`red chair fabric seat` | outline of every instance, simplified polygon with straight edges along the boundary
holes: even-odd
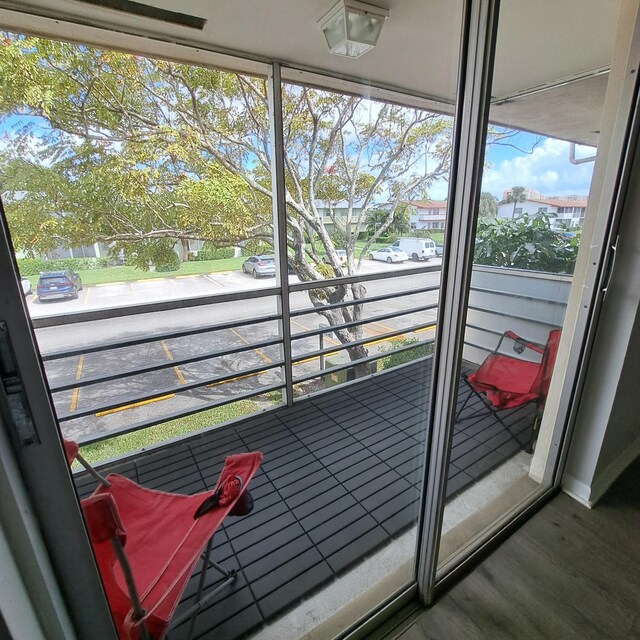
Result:
[[[521,360],[500,354],[490,354],[476,372],[469,375],[467,379],[476,392],[483,392],[494,407],[501,409],[516,407],[536,399],[539,394],[532,390],[540,369],[540,363]]]
[[[141,638],[140,621],[134,620],[133,609],[124,574],[111,540],[100,533],[110,526],[124,541],[124,547],[141,604],[146,612],[143,621],[151,638],[163,638],[182,593],[205,546],[225,517],[234,507],[259,467],[262,457],[260,451],[229,456],[214,490],[192,495],[173,494],[145,488],[119,475],[106,476],[110,486],[99,486],[91,497],[82,503],[98,566],[119,638],[130,640]],[[109,511],[94,504],[101,496],[110,496],[117,509],[113,523],[104,522],[109,518]],[[195,519],[195,512],[205,500],[212,497],[220,487],[220,503]]]

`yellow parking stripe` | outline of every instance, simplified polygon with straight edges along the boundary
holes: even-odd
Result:
[[[323,340],[335,346],[336,346],[342,343],[329,337],[325,335]],[[291,319],[291,323],[307,331],[311,330],[311,329],[298,321]],[[327,331],[331,331],[331,329],[327,329]]]
[[[169,361],[173,361],[174,358],[166,342],[163,339],[160,343],[164,351],[166,356]],[[186,380],[183,375],[178,366],[174,366],[173,369],[176,376],[180,384],[186,384]]]
[[[86,287],[85,292],[86,290],[85,296],[83,302],[84,305],[86,305],[89,298],[90,294],[92,290],[92,287]]]
[[[266,362],[270,364],[273,363],[271,359],[259,349],[254,349],[255,352]],[[249,344],[249,341],[245,338],[238,332],[234,329],[231,328],[230,331],[235,335],[245,344]]]
[[[173,361],[173,356],[168,347],[168,346],[164,340],[163,339],[160,343],[169,361]]]
[[[118,407],[100,412],[95,414],[96,417],[100,417],[137,407],[142,406],[159,401],[175,397],[175,394],[169,394],[157,397]]]
[[[78,402],[79,388],[75,388],[73,391],[71,399],[70,404],[69,410],[72,412],[76,410]]]
[[[74,412],[77,408],[79,392],[79,388],[75,388],[72,393],[69,410]],[[81,355],[79,358],[76,370],[76,381],[80,380],[82,374],[84,359],[84,355]]]
[[[84,355],[81,355],[79,359],[76,371],[76,380],[80,380],[82,373],[83,366],[84,362]]]

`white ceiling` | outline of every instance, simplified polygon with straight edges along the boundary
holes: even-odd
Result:
[[[236,53],[267,61],[275,60],[300,67],[437,99],[443,103],[443,110],[450,112],[455,93],[462,7],[462,0],[368,0],[389,9],[390,14],[375,49],[355,61],[329,54],[316,21],[333,5],[333,0],[144,0],[145,4],[207,18],[206,27],[200,31],[84,4],[75,0],[24,0],[19,3],[0,0],[0,7],[27,10],[41,15],[67,19],[71,21]],[[520,96],[492,109],[492,119],[514,126],[584,143],[596,143],[607,75],[573,81],[595,70],[607,69],[611,60],[620,0],[502,0],[492,95],[497,99]],[[24,30],[34,30],[32,18],[24,17]],[[74,27],[70,27],[69,38],[78,39]],[[539,88],[545,84],[544,92],[528,93],[533,88]]]

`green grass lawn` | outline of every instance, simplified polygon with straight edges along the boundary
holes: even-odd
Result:
[[[241,400],[234,403],[220,407],[216,407],[193,415],[169,421],[165,423],[81,447],[80,451],[87,461],[93,464],[109,459],[165,441],[178,436],[193,432],[252,413],[258,410],[258,405],[250,400]]]
[[[84,285],[91,285],[118,282],[123,282],[170,277],[180,275],[190,275],[214,273],[225,271],[240,270],[245,257],[204,261],[182,262],[178,271],[166,272],[146,272],[131,266],[120,266],[87,270],[77,270]],[[33,285],[37,284],[39,275],[28,277]]]

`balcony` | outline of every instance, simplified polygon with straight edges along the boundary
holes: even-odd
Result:
[[[153,489],[193,494],[213,486],[227,454],[257,449],[264,452],[264,464],[250,487],[256,506],[250,515],[238,520],[229,519],[216,535],[214,558],[224,566],[239,569],[238,579],[198,616],[195,637],[239,638],[269,622],[339,577],[415,525],[424,452],[426,408],[430,387],[431,358],[426,359],[302,402],[291,408],[282,408],[156,448],[105,466],[102,471],[120,473]],[[529,440],[534,408],[526,406],[509,417],[507,430],[492,417],[465,421],[455,427],[447,497],[455,496],[523,449]],[[95,482],[84,473],[75,476],[80,497],[90,494]],[[197,587],[198,573],[192,577],[180,607],[188,607]],[[169,636],[180,639],[186,632],[187,623]],[[460,402],[469,392],[463,387]]]
[[[240,569],[238,579],[198,616],[196,637],[239,638],[271,624],[306,598],[343,581],[348,584],[354,569],[395,545],[403,544],[402,562],[411,562],[416,521],[424,460],[432,362],[430,351],[436,316],[440,273],[438,267],[422,267],[354,277],[367,287],[360,318],[343,323],[344,327],[362,326],[362,333],[344,345],[308,302],[307,289],[336,287],[334,282],[289,283],[290,357],[281,334],[280,289],[272,287],[217,296],[183,299],[37,319],[36,330],[63,433],[99,453],[101,445],[136,438],[100,470],[119,473],[153,489],[192,494],[213,486],[227,454],[260,449],[266,457],[251,486],[256,508],[247,518],[228,520],[216,535],[215,559],[223,565]],[[536,340],[560,322],[571,278],[478,267],[472,280],[463,367],[472,368],[483,359],[507,327]],[[489,474],[497,473],[518,454],[526,463],[534,408],[528,405],[507,416],[505,429],[493,416],[467,419],[455,425],[447,489],[448,501],[461,497],[465,516],[477,504],[469,496]],[[74,474],[81,498],[91,493],[95,482],[83,473]],[[354,362],[343,353],[351,345],[367,347],[369,353]],[[197,587],[197,574],[190,582],[181,606],[189,607]],[[294,406],[284,405],[281,391],[290,383]],[[479,399],[472,400],[464,416],[480,415]],[[356,380],[348,376],[355,363],[366,367]],[[331,309],[354,305],[353,299],[331,302]],[[458,403],[464,402],[469,390],[461,381]],[[184,425],[198,415],[198,433]],[[241,407],[232,415],[209,412]],[[181,638],[187,631],[178,627],[170,637]],[[181,426],[178,431],[164,431],[172,422]]]

